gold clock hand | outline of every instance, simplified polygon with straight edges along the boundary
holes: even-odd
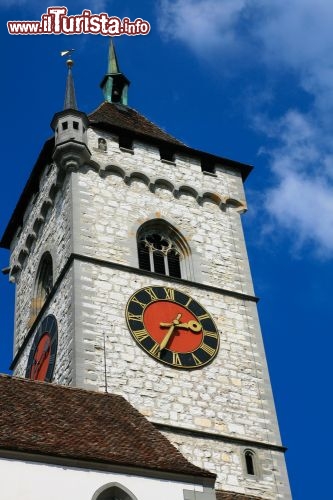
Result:
[[[198,332],[202,330],[202,326],[199,322],[192,320],[191,319],[188,323],[188,328],[194,332]]]
[[[192,320],[191,320],[187,323],[180,323],[173,325],[176,327],[180,328],[184,328],[189,329],[194,332],[198,332],[201,331],[202,327],[202,326],[199,322]],[[168,327],[172,326],[173,323],[160,323],[160,327]]]
[[[164,338],[160,344],[159,349],[159,351],[163,350],[165,348],[169,341],[171,337],[176,326],[178,326],[180,317],[181,317],[181,313],[179,313],[173,322]]]

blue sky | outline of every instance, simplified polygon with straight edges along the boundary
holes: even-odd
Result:
[[[94,14],[105,11],[114,16],[146,19],[152,24],[149,36],[118,37],[116,43],[121,69],[131,81],[129,104],[166,130],[192,147],[254,165],[255,169],[245,184],[249,208],[243,219],[256,293],[260,297],[259,310],[283,442],[288,447],[287,462],[294,500],[327,498],[325,479],[331,475],[331,360],[332,342],[333,170],[333,144],[331,136],[333,116],[333,3],[328,0],[159,0],[154,1],[116,0],[69,0],[65,4],[73,15],[90,8]],[[66,70],[60,51],[75,47],[74,77],[79,108],[87,112],[94,110],[102,100],[99,84],[106,70],[107,40],[101,36],[86,35],[72,36],[9,36],[5,22],[16,19],[38,20],[51,4],[41,0],[0,0],[0,30],[2,54],[1,103],[2,126],[1,131],[2,175],[0,203],[0,232],[4,230],[44,141],[51,136],[50,122],[54,113],[62,109]],[[11,357],[13,322],[13,287],[0,275],[0,372],[7,372]],[[0,250],[1,268],[8,266],[8,252]]]

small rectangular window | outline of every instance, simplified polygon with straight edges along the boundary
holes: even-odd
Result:
[[[133,139],[127,136],[119,136],[119,147],[128,150],[132,150],[133,148]]]
[[[73,121],[73,127],[75,130],[79,130],[79,123],[75,121]]]
[[[68,128],[68,122],[63,122],[62,124],[62,128],[63,130],[67,130]]]

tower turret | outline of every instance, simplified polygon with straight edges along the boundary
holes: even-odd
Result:
[[[128,103],[128,89],[130,82],[123,73],[121,73],[115,49],[113,42],[111,37],[109,48],[108,65],[107,72],[102,81],[100,85],[103,91],[105,101],[115,103],[121,104],[126,106]]]
[[[87,145],[87,137],[86,133],[89,121],[86,114],[78,110],[76,101],[74,84],[72,72],[73,60],[69,57],[66,63],[68,68],[64,105],[64,110],[55,114],[51,122],[51,126],[55,133],[55,147],[53,159],[61,168],[75,170],[90,159],[91,155]]]

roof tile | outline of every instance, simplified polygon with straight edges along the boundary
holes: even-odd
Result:
[[[127,106],[107,102],[103,102],[96,110],[89,115],[89,120],[92,125],[98,125],[102,126],[109,125],[125,129],[137,135],[153,138],[171,143],[177,145],[183,145],[185,144],[178,140],[164,131],[134,109]]]
[[[137,467],[167,472],[207,477],[214,479],[215,475],[191,464],[156,428],[121,396],[94,392],[0,375],[1,404],[0,409],[0,448],[10,450],[94,461],[127,466]]]

